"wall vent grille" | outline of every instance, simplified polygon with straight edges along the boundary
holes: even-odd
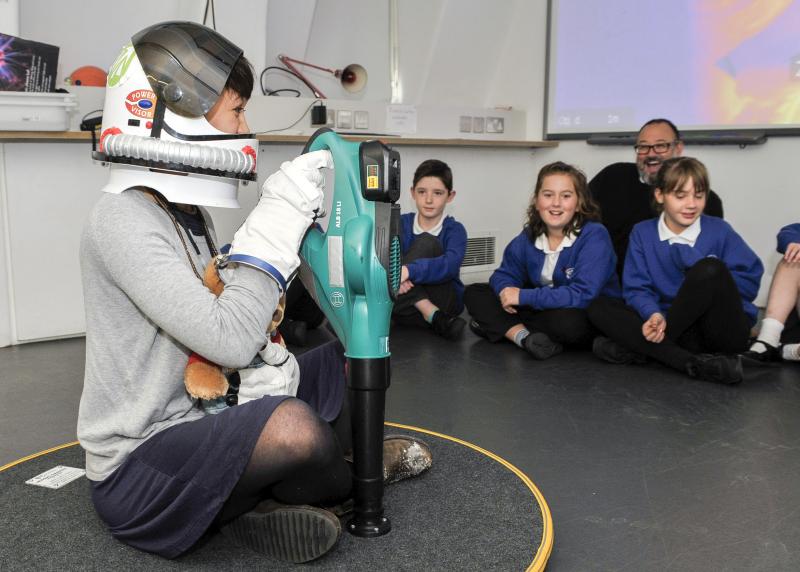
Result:
[[[462,263],[462,268],[468,268],[478,266],[492,265],[495,263],[496,249],[496,237],[491,234],[486,236],[474,236],[467,239],[466,251],[464,259]]]

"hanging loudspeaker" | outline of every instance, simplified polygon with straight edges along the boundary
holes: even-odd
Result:
[[[342,85],[347,91],[352,93],[361,91],[365,86],[367,82],[367,72],[365,68],[358,64],[350,64],[342,70],[336,70],[334,75],[340,79]]]

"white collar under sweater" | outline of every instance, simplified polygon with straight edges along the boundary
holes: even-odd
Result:
[[[545,257],[540,277],[543,285],[548,286],[552,286],[553,282],[553,275],[558,258],[562,250],[571,246],[575,241],[577,237],[573,234],[565,236],[555,250],[550,249],[546,232],[538,235],[533,245],[538,249],[544,252]]]
[[[665,220],[665,214],[662,212],[659,218],[658,225],[659,240],[663,241],[667,240],[670,245],[675,244],[685,244],[694,247],[701,231],[701,219],[699,217],[688,227],[680,234],[675,233],[667,227]]]
[[[442,229],[445,216],[443,213],[437,224],[432,228],[428,230],[423,229],[419,224],[419,213],[416,213],[414,217],[413,224],[413,234],[418,235],[424,233],[428,233],[434,236],[438,236]]]

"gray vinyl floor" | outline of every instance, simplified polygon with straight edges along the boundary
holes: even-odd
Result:
[[[397,328],[392,335],[392,385],[387,396],[387,420],[440,432],[474,443],[508,460],[532,479],[548,501],[554,523],[555,544],[548,571],[621,570],[631,571],[800,570],[800,364],[786,364],[776,368],[749,371],[741,386],[728,387],[695,381],[656,365],[614,366],[599,362],[588,352],[565,353],[545,362],[536,362],[510,344],[491,344],[466,331],[463,341],[449,343],[425,332]],[[84,357],[84,341],[80,338],[0,348],[0,465],[52,446],[74,440]]]

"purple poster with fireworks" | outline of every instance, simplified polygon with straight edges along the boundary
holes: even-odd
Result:
[[[32,41],[0,33],[0,91],[50,92],[55,90],[55,81],[60,47]]]

